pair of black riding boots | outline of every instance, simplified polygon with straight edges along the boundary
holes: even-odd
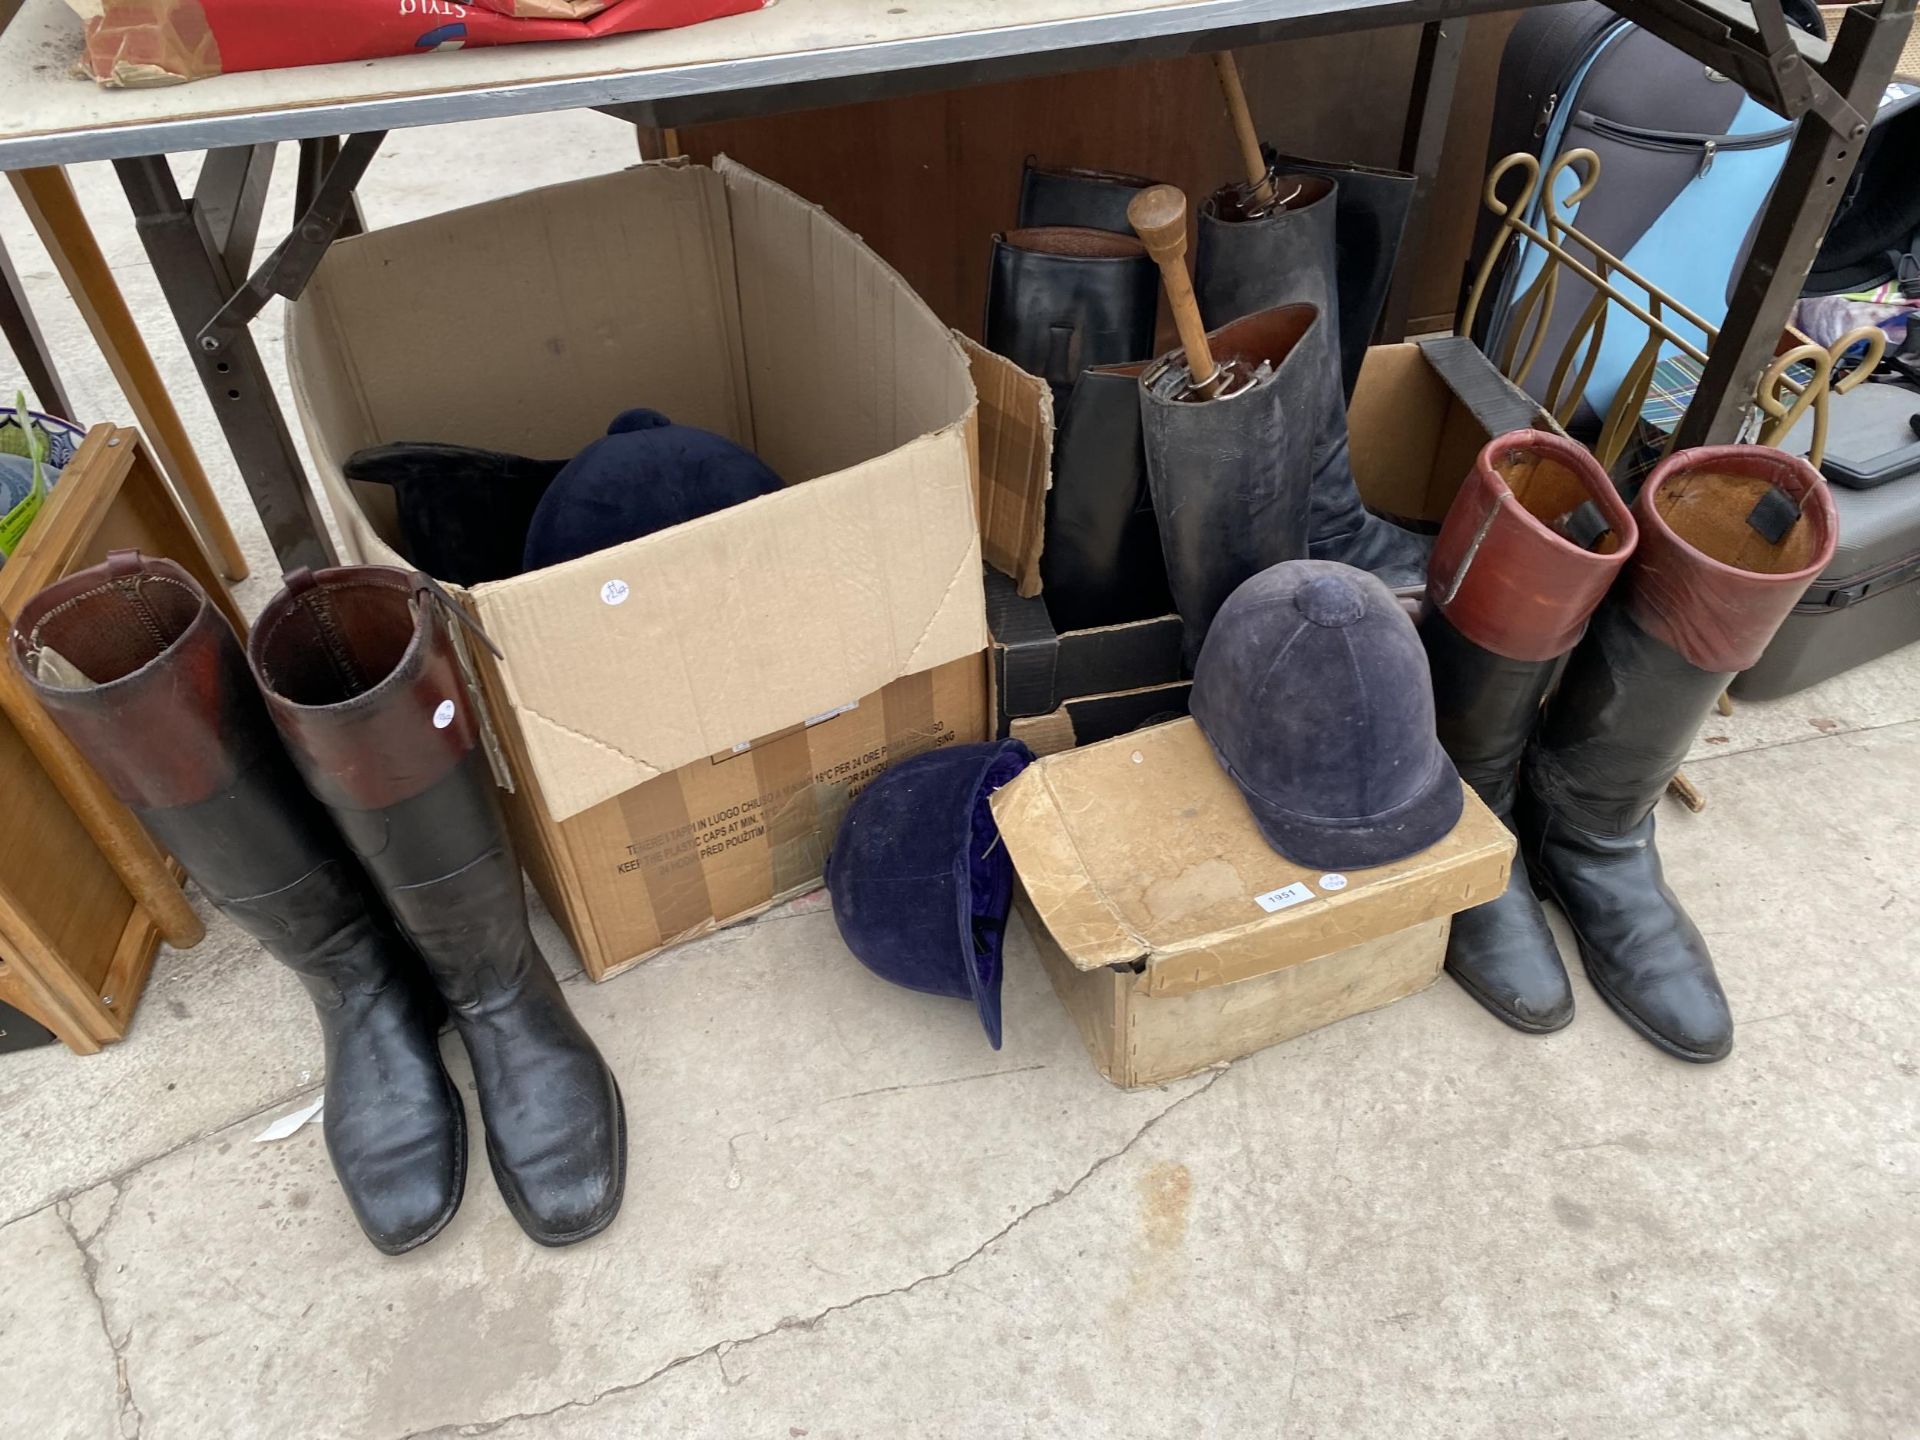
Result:
[[[1561,436],[1519,431],[1488,444],[1452,505],[1433,553],[1420,629],[1430,659],[1439,737],[1464,779],[1518,836],[1518,858],[1503,896],[1454,917],[1445,968],[1486,1009],[1521,1031],[1551,1033],[1572,1021],[1574,996],[1539,900],[1551,899],[1566,915],[1593,988],[1636,1032],[1669,1054],[1698,1064],[1720,1060],[1732,1049],[1733,1019],[1704,939],[1666,882],[1655,843],[1654,809],[1728,680],[1753,663],[1833,553],[1838,529],[1826,485],[1807,462],[1761,446],[1719,446],[1678,453],[1658,465],[1629,508],[1589,453]]]
[[[442,1063],[438,1032],[449,1015],[471,1059],[490,1165],[512,1214],[535,1241],[563,1246],[604,1230],[620,1207],[625,1171],[625,1115],[614,1077],[573,1015],[528,929],[523,888],[440,593],[417,575],[377,566],[294,572],[254,626],[245,653],[227,619],[179,565],[123,550],[38,594],[22,609],[12,630],[12,656],[52,718],[214,903],[300,978],[320,1015],[326,1054],[324,1136],[343,1189],[366,1235],[383,1253],[398,1254],[428,1241],[450,1221],[462,1198],[468,1158],[464,1102]]]
[[[1277,201],[1255,213],[1246,190],[1232,187],[1213,197],[1201,215],[1195,286],[1217,359],[1240,363],[1257,378],[1243,392],[1198,406],[1182,399],[1179,362],[1151,364],[1158,296],[1158,270],[1126,223],[1126,205],[1148,180],[1105,172],[1028,167],[1023,179],[1018,227],[995,239],[984,334],[987,346],[1050,382],[1059,424],[1041,570],[1050,616],[1063,631],[1141,619],[1177,610],[1185,620],[1190,661],[1218,607],[1241,581],[1276,562],[1309,556],[1357,565],[1398,586],[1416,586],[1424,576],[1426,541],[1369,513],[1359,499],[1348,458],[1345,402],[1384,300],[1412,182],[1384,172],[1292,162],[1275,180]]]

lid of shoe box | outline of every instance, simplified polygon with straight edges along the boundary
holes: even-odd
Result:
[[[993,797],[995,819],[1033,909],[1072,964],[1082,971],[1117,965],[1142,970],[1150,994],[1181,994],[1286,968],[1492,900],[1505,888],[1515,843],[1504,825],[1468,790],[1462,819],[1448,836],[1422,852],[1390,865],[1335,874],[1295,864],[1269,847],[1195,721],[1181,719],[1037,761]]]

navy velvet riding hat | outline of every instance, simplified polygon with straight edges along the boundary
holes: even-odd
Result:
[[[1424,849],[1449,833],[1461,816],[1465,795],[1457,772],[1438,742],[1428,661],[1411,620],[1387,586],[1367,572],[1331,561],[1297,560],[1275,565],[1240,584],[1216,615],[1196,665],[1189,707],[1221,763],[1242,791],[1261,831],[1274,850],[1297,863],[1336,871],[1387,864]]]
[[[908,759],[883,772],[851,803],[827,861],[826,878],[836,922],[847,947],[876,975],[912,990],[973,1001],[992,1047],[1000,1049],[1002,1033],[1000,1000],[1003,932],[1012,897],[1013,869],[988,805],[992,793],[1018,775],[1034,758],[1022,741],[1005,741],[956,745]]]
[[[615,418],[604,437],[589,444],[564,466],[541,498],[528,531],[523,561],[529,571],[595,552],[779,490],[781,479],[752,453],[718,434],[673,423],[656,411],[635,408]]]

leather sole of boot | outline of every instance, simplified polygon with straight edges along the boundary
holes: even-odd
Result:
[[[369,1235],[369,1240],[383,1255],[396,1256],[407,1253],[424,1245],[439,1235],[453,1219],[463,1200],[469,1159],[467,1126],[463,1099],[450,1077],[443,1072],[442,1078],[454,1119],[455,1135],[455,1160],[454,1181],[449,1202],[444,1212],[422,1233],[398,1245],[383,1244]]]
[[[487,1145],[489,1164],[499,1190],[515,1220],[529,1237],[542,1246],[558,1248],[581,1242],[603,1232],[617,1216],[623,1204],[626,1173],[627,1131],[624,1099],[617,1082],[610,1069],[605,1069],[606,1080],[613,1092],[616,1112],[615,1163],[617,1177],[611,1200],[604,1214],[576,1230],[567,1232],[542,1232],[523,1209],[513,1189],[506,1183],[490,1140]]]
[[[1529,880],[1538,899],[1551,900],[1566,918],[1575,938],[1585,973],[1602,1000],[1632,1029],[1656,1048],[1673,1057],[1690,1063],[1702,1065],[1716,1063],[1731,1053],[1731,1046],[1717,1053],[1689,1050],[1657,1032],[1638,1016],[1625,1001],[1614,994],[1598,974],[1588,946],[1568,911],[1549,882],[1529,864]]]
[[[1512,1028],[1525,1034],[1542,1035],[1556,1033],[1572,1023],[1575,1011],[1571,1006],[1565,1018],[1555,1023],[1543,1025],[1522,1020],[1490,998],[1449,965],[1444,968],[1447,974],[1457,985],[1486,1010]]]

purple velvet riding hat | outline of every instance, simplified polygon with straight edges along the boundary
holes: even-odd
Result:
[[[955,745],[908,759],[883,772],[852,802],[827,861],[826,878],[836,922],[849,949],[876,975],[914,991],[972,1000],[992,1047],[1001,1048],[1002,938],[1012,895],[1013,868],[992,816],[988,799],[1032,762],[1032,753],[1020,740]]]
[[[1428,847],[1450,833],[1462,813],[1465,794],[1457,772],[1438,742],[1430,674],[1424,649],[1410,619],[1390,590],[1374,575],[1333,561],[1296,560],[1275,565],[1243,582],[1226,601],[1212,623],[1195,668],[1189,707],[1223,767],[1239,786],[1264,837],[1276,851],[1298,864],[1334,871],[1389,864]]]

